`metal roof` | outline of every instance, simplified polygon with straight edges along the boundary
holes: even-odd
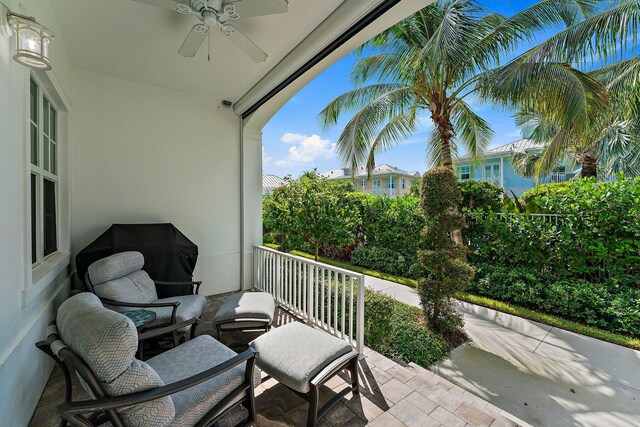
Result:
[[[506,155],[520,153],[525,153],[540,150],[544,145],[529,139],[524,138],[519,140],[496,147],[478,155],[478,157],[490,157],[502,155]],[[470,155],[465,155],[457,158],[457,160],[465,160],[470,158]]]
[[[382,175],[395,175],[406,176],[416,178],[420,176],[419,171],[406,171],[394,166],[385,164],[375,166],[371,176]],[[331,179],[352,178],[352,168],[339,168],[320,173],[319,175]],[[367,178],[367,172],[366,167],[359,167],[355,175],[356,178]]]
[[[275,175],[269,174],[263,175],[262,182],[263,189],[267,188],[270,189],[276,188],[282,186],[286,184],[285,180]]]

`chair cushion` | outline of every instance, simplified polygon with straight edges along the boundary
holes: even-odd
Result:
[[[228,296],[220,307],[215,316],[213,322],[214,326],[218,323],[230,320],[253,319],[265,319],[266,324],[271,324],[273,320],[275,308],[275,304],[273,298],[269,293],[263,292],[240,292]]]
[[[99,260],[89,266],[88,273],[95,292],[99,297],[123,302],[140,303],[152,303],[158,299],[154,282],[142,268],[144,264],[144,256],[139,252],[129,251],[115,254]],[[124,311],[124,308],[112,307],[117,311]]]
[[[236,356],[236,353],[210,336],[201,335],[177,347],[152,358],[146,361],[159,375],[165,384],[170,384],[202,372]],[[171,395],[175,407],[176,413],[172,426],[179,427],[193,426],[217,404],[244,381],[245,364],[243,363],[212,379],[178,393]]]
[[[278,381],[289,387],[302,393],[307,393],[310,389],[310,380],[330,363],[339,357],[352,351],[351,345],[345,341],[329,334],[297,322],[293,322],[277,328],[259,337],[250,343],[251,347],[258,351],[260,355],[256,362],[259,367]]]
[[[140,252],[132,251],[120,252],[99,260],[90,265],[88,269],[89,276],[93,284],[102,283],[125,276],[131,273],[142,269],[144,264],[144,257]]]
[[[56,323],[62,341],[87,363],[99,380],[106,382],[112,381],[126,370],[134,359],[138,344],[138,334],[133,322],[125,316],[103,307],[98,297],[93,294],[85,292],[76,295],[65,301],[60,307],[57,314]]]
[[[201,295],[185,295],[181,296],[176,296],[157,300],[153,303],[181,302],[176,311],[176,323],[194,318],[200,318],[200,317],[206,306],[206,298]],[[172,307],[163,307],[161,308],[146,308],[156,313],[156,319],[148,325],[150,326],[171,322]]]
[[[108,396],[117,396],[146,390],[164,385],[159,375],[145,363],[135,359],[138,342],[137,331],[132,321],[125,316],[103,307],[97,296],[90,293],[81,293],[70,298],[60,306],[56,320],[58,332],[63,342],[86,363],[100,382]],[[169,396],[141,404],[118,410],[127,426],[136,427],[167,426],[171,424],[175,414],[174,404]],[[83,387],[88,387],[83,380]]]
[[[139,270],[125,276],[102,283],[94,283],[94,292],[101,298],[110,299],[116,301],[136,303],[154,303],[157,299],[157,294],[154,282],[144,270]],[[132,310],[128,307],[119,307],[117,306],[112,308],[117,311],[121,311]]]

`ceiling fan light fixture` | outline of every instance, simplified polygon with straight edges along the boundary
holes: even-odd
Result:
[[[190,15],[193,11],[190,6],[180,3],[176,3],[176,11],[182,14]]]

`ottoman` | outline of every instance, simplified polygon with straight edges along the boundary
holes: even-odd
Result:
[[[233,294],[227,297],[214,317],[213,324],[217,328],[218,338],[223,331],[230,331],[269,330],[273,321],[275,309],[275,304],[273,298],[269,293],[263,292],[251,292],[247,291]]]
[[[358,354],[349,343],[326,332],[318,330],[300,323],[294,322],[277,328],[259,337],[250,343],[250,347],[260,353],[256,363],[266,373],[304,398],[309,402],[309,410],[307,420],[307,426],[315,426],[318,419],[324,415],[329,408],[349,392],[358,393],[358,379],[357,370]],[[351,378],[351,384],[335,396],[326,404],[322,408],[318,408],[319,402],[320,387],[344,369],[349,369]]]

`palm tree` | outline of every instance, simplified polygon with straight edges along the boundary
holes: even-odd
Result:
[[[360,50],[373,49],[373,54],[358,59],[351,74],[357,88],[336,98],[318,115],[325,129],[336,124],[341,114],[348,112],[354,113],[340,135],[336,145],[338,154],[344,164],[359,165],[365,163],[369,174],[374,169],[376,154],[405,139],[419,128],[421,114],[428,115],[433,124],[426,146],[428,164],[453,169],[452,154],[456,153],[458,144],[463,145],[474,158],[486,148],[493,134],[489,124],[477,114],[465,99],[472,94],[478,99],[501,103],[512,108],[532,103],[546,112],[554,105],[554,119],[563,124],[589,117],[590,105],[606,106],[606,88],[594,78],[564,63],[538,60],[531,64],[531,56],[527,51],[512,61],[518,66],[504,69],[498,67],[501,59],[513,53],[523,40],[531,40],[537,32],[551,25],[562,24],[570,28],[586,21],[599,12],[598,0],[543,0],[509,18],[487,11],[474,0],[439,0],[383,32],[364,45]],[[451,236],[458,245],[463,246],[461,231],[456,229]],[[602,24],[594,26],[601,30]]]
[[[336,98],[318,115],[325,129],[336,124],[343,113],[354,113],[337,140],[337,152],[344,164],[366,164],[368,172],[374,168],[376,154],[402,141],[420,128],[420,116],[427,115],[434,125],[426,142],[427,159],[430,165],[439,164],[452,170],[452,156],[461,144],[473,157],[485,149],[493,134],[489,124],[476,113],[466,99],[471,95],[480,100],[500,103],[512,108],[542,101],[545,106],[555,105],[554,119],[563,124],[588,116],[590,110],[584,100],[589,99],[589,105],[606,106],[606,88],[594,78],[564,63],[547,61],[540,67],[544,54],[531,67],[531,56],[528,51],[512,60],[516,67],[498,68],[501,59],[512,54],[522,41],[530,40],[542,29],[561,24],[571,29],[600,13],[599,0],[543,0],[509,18],[489,12],[473,0],[443,0],[435,2],[375,37],[361,48],[361,53],[371,49],[375,53],[359,58],[351,74],[356,88]],[[602,30],[603,23],[589,30]]]
[[[567,158],[572,157],[580,166],[580,176],[584,178],[602,176],[609,177],[621,172],[630,177],[640,176],[640,117],[639,113],[640,99],[640,58],[635,57],[630,59],[622,60],[595,70],[590,73],[603,83],[610,93],[610,102],[607,107],[594,112],[592,121],[577,121],[563,126],[553,122],[544,115],[531,111],[519,111],[516,115],[516,123],[532,128],[530,138],[545,145],[543,151],[538,153],[515,154],[513,161],[516,172],[522,176],[536,179],[547,174]]]
[[[537,178],[551,171],[564,157],[571,156],[580,164],[582,177],[597,176],[600,168],[607,176],[621,171],[631,175],[638,175],[640,166],[640,122],[638,113],[640,81],[640,61],[637,55],[638,27],[640,23],[640,2],[636,0],[623,0],[606,2],[594,2],[595,13],[555,34],[503,66],[480,73],[476,86],[479,96],[490,99],[517,110],[516,123],[534,127],[530,137],[545,146],[541,154],[516,156],[515,163],[523,175]],[[538,92],[535,88],[553,81],[555,76],[569,68],[590,78],[574,82],[575,90],[568,92],[583,107],[581,113],[573,115],[563,111],[567,104],[556,104],[553,98],[547,98],[543,92]],[[595,100],[588,93],[594,89],[585,90],[581,87],[585,82],[605,88],[607,97]],[[531,97],[521,95],[528,86],[534,88]]]

